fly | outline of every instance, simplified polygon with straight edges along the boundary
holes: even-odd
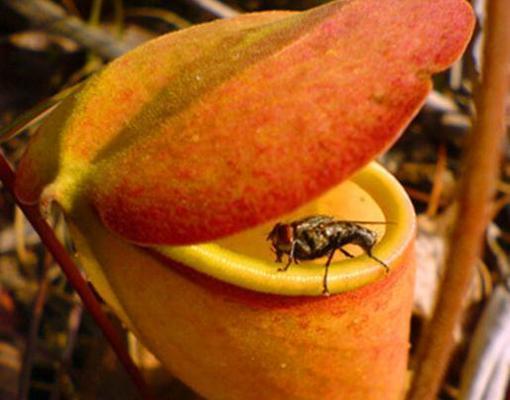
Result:
[[[389,268],[385,263],[372,254],[372,250],[377,241],[377,233],[359,224],[384,224],[385,222],[342,221],[329,216],[317,215],[307,217],[288,223],[277,223],[266,238],[272,242],[272,249],[276,256],[276,262],[282,263],[283,254],[288,256],[287,264],[277,271],[287,271],[293,261],[296,264],[303,260],[311,260],[327,256],[323,281],[323,295],[329,295],[327,282],[329,266],[337,249],[349,258],[355,257],[342,247],[351,243],[363,249],[368,256],[380,264],[388,272]]]

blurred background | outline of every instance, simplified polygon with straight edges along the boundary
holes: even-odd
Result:
[[[151,38],[199,23],[247,12],[275,9],[302,10],[322,4],[317,0],[173,0],[0,0],[0,136],[3,151],[14,166],[19,159],[29,137],[37,128],[41,116],[78,84],[97,71],[110,60]],[[107,343],[66,280],[4,188],[0,186],[0,399],[136,399],[136,391]],[[475,2],[480,22],[477,32],[464,57],[450,70],[435,77],[435,88],[424,107],[396,145],[379,159],[401,182],[414,202],[418,215],[419,227],[417,244],[418,266],[414,314],[412,322],[412,344],[416,343],[431,315],[443,269],[446,241],[456,210],[456,186],[461,173],[461,157],[471,125],[473,110],[472,95],[479,83],[480,45],[483,38],[483,2]],[[472,395],[471,400],[505,398],[510,366],[510,311],[508,251],[510,247],[510,165],[506,148],[497,195],[492,206],[491,223],[486,233],[484,255],[479,261],[467,302],[467,310],[455,336],[456,348],[447,376],[439,395],[441,399],[458,399],[463,380],[478,380],[485,389]],[[145,375],[149,384],[162,399],[199,399],[197,395],[159,368],[159,364],[112,315],[130,353]],[[51,220],[62,241],[73,251],[61,218],[54,216]],[[483,352],[490,343],[499,343],[499,349]],[[474,344],[473,334],[481,331],[483,335]]]

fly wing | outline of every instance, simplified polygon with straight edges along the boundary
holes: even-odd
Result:
[[[326,225],[331,223],[335,221],[334,217],[322,215],[312,215],[314,216],[309,216],[293,222],[292,224],[294,227],[296,236],[303,232],[318,229],[322,225]]]

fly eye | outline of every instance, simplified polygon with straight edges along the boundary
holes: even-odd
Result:
[[[282,227],[284,228],[281,233],[281,239],[287,243],[291,243],[293,239],[293,230],[291,226],[290,225],[286,225]]]
[[[276,238],[277,240],[281,236],[280,232],[281,232],[282,225],[281,223],[277,223],[268,234],[266,238],[266,240],[273,240]]]

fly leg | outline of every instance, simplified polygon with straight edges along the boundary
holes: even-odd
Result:
[[[282,258],[283,254],[280,250],[275,250],[275,253],[276,257],[275,262],[280,263],[282,262]]]
[[[279,268],[278,269],[279,272],[282,272],[287,271],[293,260],[296,264],[296,261],[294,257],[295,247],[295,241],[292,241],[291,248],[288,257],[288,261],[285,267]]]
[[[289,254],[287,264],[283,267],[278,268],[277,272],[283,272],[287,271],[291,264],[293,260],[293,257],[290,255]]]
[[[328,257],[327,261],[325,265],[325,271],[323,279],[323,289],[322,294],[326,296],[330,295],[327,283],[329,268],[335,252],[337,249],[337,247],[334,247],[331,251]]]
[[[344,249],[340,247],[338,248],[346,257],[350,258],[354,258],[354,255]]]
[[[389,269],[388,265],[378,258],[372,254],[372,249],[367,247],[366,252],[368,256],[369,257],[377,262],[385,268],[385,272],[388,273],[389,273]]]

